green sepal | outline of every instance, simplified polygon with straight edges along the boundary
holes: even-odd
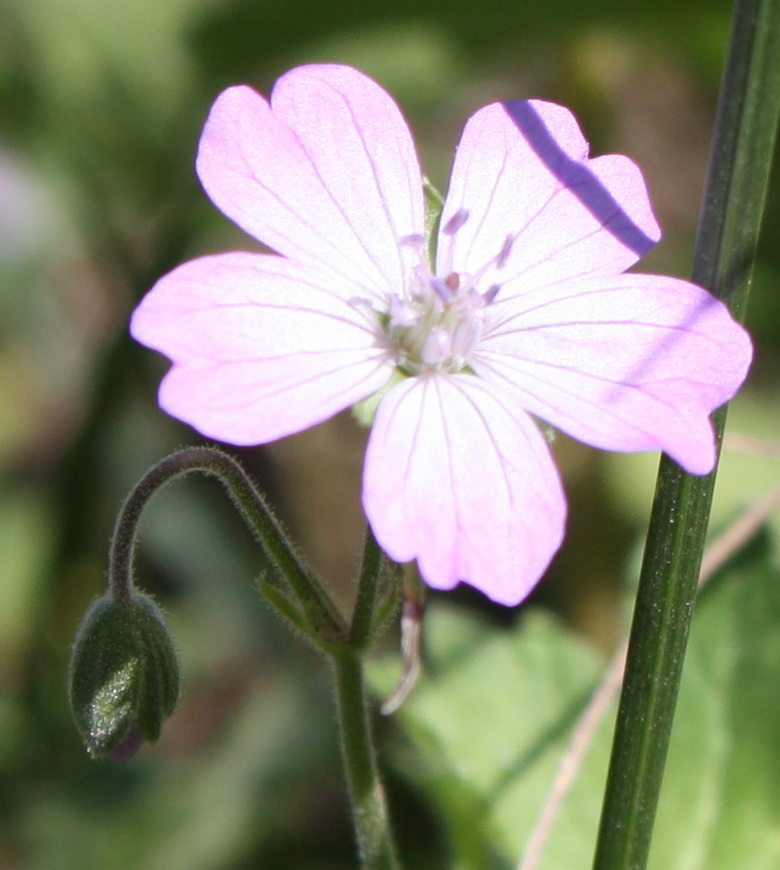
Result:
[[[444,204],[444,198],[438,190],[428,179],[424,177],[423,182],[425,209],[425,231],[427,246],[427,251],[431,272],[435,274],[437,241],[438,237],[438,231]]]
[[[289,621],[293,628],[314,643],[315,639],[311,634],[307,624],[305,616],[300,610],[294,600],[277,586],[267,580],[264,574],[256,580],[257,588],[279,615]]]
[[[174,710],[179,696],[179,668],[172,640],[158,607],[149,597],[134,593],[129,601],[116,601],[107,595],[94,602],[83,619],[71,656],[70,671],[70,699],[75,720],[89,754],[98,759],[122,751],[123,745],[137,738],[154,743],[159,737],[163,723]]]
[[[384,396],[396,385],[406,379],[408,375],[398,368],[395,368],[386,384],[381,389],[352,406],[351,411],[354,418],[359,425],[366,428],[370,428],[373,424],[376,413],[379,405]]]

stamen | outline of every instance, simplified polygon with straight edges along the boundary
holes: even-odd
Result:
[[[446,305],[452,302],[455,297],[453,290],[448,282],[441,279],[435,276],[431,276],[429,280],[431,286],[444,304]]]
[[[389,297],[388,310],[380,322],[393,349],[397,364],[408,374],[418,374],[431,366],[448,372],[458,372],[464,369],[479,342],[487,321],[484,309],[495,299],[502,285],[495,283],[482,294],[478,289],[484,273],[503,266],[509,257],[514,241],[513,236],[507,236],[497,256],[492,259],[475,275],[457,271],[448,262],[452,257],[452,237],[469,219],[469,211],[459,208],[443,225],[439,239],[441,243],[437,274],[432,273],[432,267],[427,258],[427,241],[422,235],[414,234],[401,237],[398,244],[414,251],[405,288]]]
[[[415,250],[419,250],[425,247],[426,241],[423,235],[419,234],[412,234],[399,238],[399,244],[406,247],[409,247]]]
[[[512,235],[507,235],[501,250],[498,255],[495,262],[496,268],[501,269],[505,266],[511,252],[515,239]]]
[[[442,232],[448,235],[454,235],[466,222],[469,216],[469,212],[467,209],[461,208],[453,214],[443,227]]]
[[[483,299],[486,304],[491,304],[495,299],[497,295],[501,288],[501,285],[497,284],[492,284],[488,289],[483,295]]]

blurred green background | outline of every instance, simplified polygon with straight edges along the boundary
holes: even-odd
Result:
[[[412,123],[428,173],[442,189],[461,127],[471,111],[495,99],[537,97],[566,103],[579,115],[594,154],[617,151],[631,155],[644,170],[665,238],[641,269],[687,275],[731,10],[726,0],[549,0],[545,3],[449,0],[138,0],[130,5],[94,0],[1,0],[0,25],[0,870],[239,870],[243,868],[326,870],[354,867],[326,669],[276,619],[251,586],[263,563],[216,483],[190,479],[163,492],[147,510],[139,567],[141,585],[166,607],[183,657],[183,700],[159,743],[125,765],[87,760],[70,720],[65,690],[68,650],[81,614],[103,585],[107,542],[120,499],[148,465],[177,446],[201,439],[155,407],[156,388],[167,363],[129,340],[126,322],[135,303],[161,273],[202,252],[257,247],[209,204],[192,170],[199,133],[210,104],[223,86],[246,81],[266,94],[277,76],[298,62],[333,61],[358,65],[392,92]],[[559,437],[556,446],[571,499],[570,537],[535,598],[605,651],[621,627],[620,589],[631,571],[650,501],[656,456],[609,457]],[[359,486],[364,436],[346,414],[319,428],[265,448],[237,451],[346,606],[361,529]],[[780,335],[780,186],[774,178],[750,312],[758,351],[751,382],[730,416],[732,431],[771,440],[778,438]],[[409,867],[445,867],[447,858],[435,812],[392,765],[405,740],[388,721],[379,724],[394,810]],[[716,526],[725,523],[780,476],[776,460],[743,455],[737,438],[725,457],[716,506]],[[523,616],[493,607],[466,589],[448,597],[467,612],[504,626]]]

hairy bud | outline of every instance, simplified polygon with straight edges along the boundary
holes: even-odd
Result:
[[[76,723],[91,757],[113,757],[124,760],[132,756],[143,742],[155,742],[159,737],[162,725],[176,707],[179,690],[179,669],[172,640],[158,607],[146,596],[133,592],[128,601],[117,601],[108,596],[96,600],[84,617],[72,653],[70,667],[70,699]]]

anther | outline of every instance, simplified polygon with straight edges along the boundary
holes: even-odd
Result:
[[[415,250],[420,250],[425,246],[426,242],[424,236],[420,234],[412,234],[399,238],[399,244],[406,247],[409,247]]]
[[[511,252],[515,239],[510,233],[506,238],[502,247],[495,261],[496,268],[501,269],[505,266]]]
[[[486,304],[491,304],[495,299],[497,295],[501,288],[501,285],[497,284],[492,284],[488,289],[483,295],[483,299]]]
[[[438,296],[445,305],[450,303],[454,298],[454,294],[453,289],[448,282],[441,279],[435,276],[430,276],[430,284]]]
[[[467,209],[461,208],[452,215],[443,227],[442,232],[448,235],[454,235],[466,222],[469,216],[469,212]]]

